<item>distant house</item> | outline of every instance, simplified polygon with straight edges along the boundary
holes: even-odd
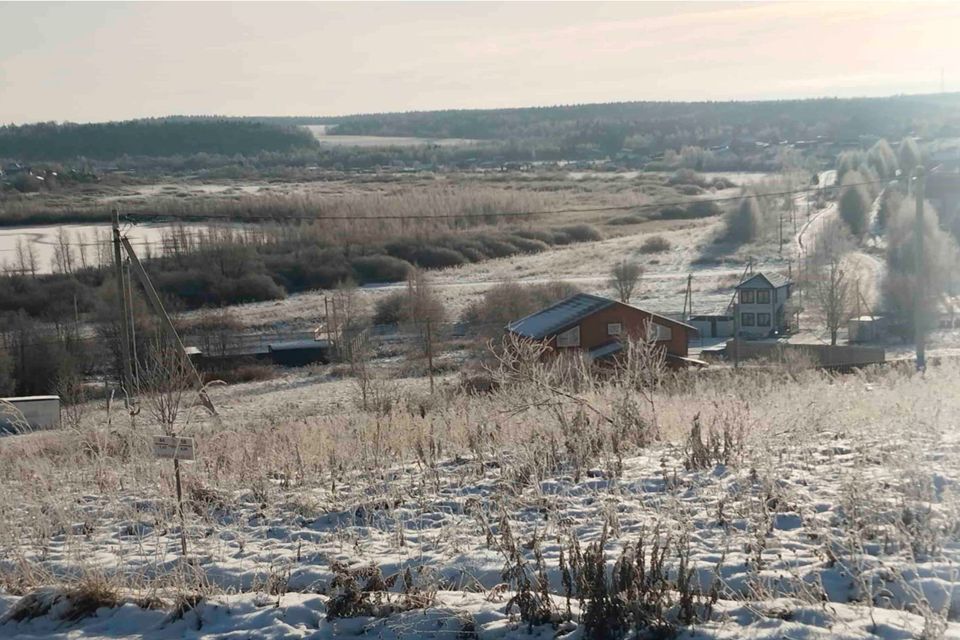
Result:
[[[735,317],[738,335],[742,337],[761,338],[785,334],[789,329],[789,319],[786,311],[787,303],[792,293],[792,282],[782,275],[758,273],[737,286]]]
[[[604,297],[580,293],[573,295],[551,306],[508,324],[506,329],[517,336],[543,342],[554,351],[577,350],[585,352],[592,361],[614,358],[622,349],[624,340],[630,337],[651,338],[665,349],[668,363],[676,366],[698,362],[688,358],[688,341],[698,333],[693,326],[673,319]]]

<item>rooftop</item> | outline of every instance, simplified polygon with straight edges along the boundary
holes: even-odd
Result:
[[[791,284],[792,281],[787,277],[777,273],[757,273],[757,274],[740,283],[736,288],[740,288],[744,287],[753,288],[761,286],[765,283],[774,288],[779,288]]]
[[[544,338],[557,332],[600,310],[615,304],[614,300],[589,294],[579,293],[571,296],[551,306],[508,324],[507,329],[512,332],[527,338],[536,339]]]

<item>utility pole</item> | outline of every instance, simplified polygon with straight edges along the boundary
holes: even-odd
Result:
[[[428,367],[430,386],[430,390],[431,396],[434,392],[434,379],[433,356],[431,321],[429,317],[426,318],[426,353],[428,361]]]
[[[779,220],[779,249],[778,251],[780,255],[782,255],[783,249],[783,213],[784,212],[780,211],[778,216]]]
[[[688,274],[684,303],[683,314],[683,318],[684,322],[687,322],[692,314],[692,274]]]
[[[121,382],[124,393],[125,406],[129,407],[131,397],[133,393],[132,384],[132,372],[130,356],[130,340],[128,324],[128,313],[129,307],[127,297],[127,289],[124,283],[123,269],[121,251],[121,239],[119,221],[119,214],[117,209],[113,209],[112,214],[113,247],[114,255],[114,263],[118,296],[120,305],[119,316],[121,347]]]
[[[162,302],[141,262],[135,252],[132,245],[127,238],[122,238],[122,245],[127,254],[133,272],[139,280],[147,301],[166,330],[184,363],[192,373],[198,386],[201,403],[209,410],[211,414],[216,415],[217,411],[207,395],[202,378],[190,358],[172,321],[163,306]]]
[[[918,166],[915,171],[916,189],[916,209],[914,237],[915,246],[914,251],[916,281],[914,289],[914,298],[913,302],[914,310],[913,316],[915,337],[916,361],[916,370],[922,372],[926,370],[925,350],[925,320],[923,307],[926,300],[926,275],[924,271],[924,244],[923,240],[924,230],[924,211],[925,177],[923,166]]]

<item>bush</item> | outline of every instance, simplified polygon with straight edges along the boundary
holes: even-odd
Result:
[[[232,304],[280,299],[285,297],[285,292],[271,277],[262,274],[244,276],[233,280],[227,280],[217,287],[218,296],[220,304]]]
[[[711,188],[717,190],[722,190],[726,189],[735,188],[737,184],[728,179],[723,177],[716,177],[711,181],[710,186]]]
[[[735,209],[731,210],[726,222],[726,229],[724,239],[731,242],[744,243],[751,242],[759,238],[762,232],[763,220],[762,212],[757,198],[747,194]]]
[[[374,325],[391,325],[400,323],[405,318],[406,314],[407,298],[404,292],[397,292],[391,293],[375,302],[374,315],[372,321]]]
[[[459,266],[467,262],[466,258],[456,250],[444,247],[432,246],[424,246],[414,252],[414,264],[425,269],[435,269]]]
[[[867,231],[869,210],[871,205],[869,196],[862,185],[856,184],[864,181],[862,175],[856,171],[847,171],[843,182],[848,185],[843,188],[838,205],[840,217],[846,224],[853,235],[858,238],[862,238]]]
[[[483,245],[485,254],[491,258],[508,257],[516,254],[520,252],[519,248],[515,245],[508,242],[502,239],[493,237],[480,237],[479,241]]]
[[[685,185],[690,185],[702,188],[706,187],[708,183],[702,175],[691,169],[679,169],[667,180],[667,184],[672,186]]]
[[[672,244],[665,237],[657,235],[647,238],[642,244],[639,251],[644,254],[657,253],[668,251],[672,248]]]
[[[404,260],[411,264],[415,263],[415,255],[420,246],[418,242],[409,238],[402,238],[389,243],[385,246],[385,250],[388,255],[396,258]]]
[[[903,203],[903,195],[897,190],[889,187],[884,193],[880,202],[877,213],[877,224],[881,229],[885,229],[888,223],[900,209]]]
[[[412,265],[407,261],[387,255],[375,255],[356,258],[351,261],[351,266],[356,276],[357,281],[361,283],[378,282],[395,282],[405,280]]]
[[[567,235],[573,242],[583,242],[598,241],[603,239],[602,234],[594,226],[587,224],[578,224],[561,227],[560,231]]]
[[[551,247],[547,243],[540,240],[526,238],[514,235],[509,237],[509,242],[517,247],[522,253],[537,253],[548,250]]]
[[[717,203],[709,200],[699,200],[690,204],[686,210],[686,217],[694,219],[718,216],[722,214],[722,209]]]
[[[694,196],[703,194],[704,190],[700,187],[695,185],[678,185],[674,188],[680,195]]]
[[[475,239],[465,238],[453,238],[450,242],[450,247],[462,254],[469,262],[480,262],[487,259],[488,257],[482,244]]]
[[[607,224],[616,226],[637,224],[644,221],[638,214],[629,214],[627,215],[621,216],[613,218],[607,221]]]
[[[540,241],[550,245],[555,244],[556,238],[554,233],[547,230],[525,229],[517,231],[512,235]]]
[[[722,214],[722,210],[717,203],[709,200],[698,200],[693,202],[685,208],[675,205],[668,206],[660,210],[659,214],[659,218],[664,220],[675,219],[696,219],[717,216]]]
[[[681,207],[676,205],[673,205],[662,208],[659,212],[659,217],[666,220],[673,219],[683,219],[687,217],[687,211]]]
[[[487,290],[482,299],[469,304],[461,315],[461,319],[464,323],[475,326],[478,332],[484,336],[495,336],[501,334],[507,323],[516,320],[580,291],[575,285],[559,281],[525,286],[515,283],[506,283],[497,285]]]

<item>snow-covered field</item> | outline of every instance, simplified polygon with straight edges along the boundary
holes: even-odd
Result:
[[[213,390],[221,418],[193,416],[186,431],[198,439],[199,460],[184,466],[188,560],[182,560],[170,462],[151,458],[148,440],[155,431],[147,401],[137,417],[92,406],[75,429],[0,440],[0,638],[145,638],[458,637],[611,637],[680,631],[686,638],[960,638],[960,595],[955,589],[960,548],[960,432],[960,369],[946,364],[921,377],[898,369],[837,377],[805,370],[763,370],[664,377],[654,392],[638,388],[639,377],[616,382],[573,376],[520,361],[491,396],[456,393],[450,380],[431,398],[422,381],[375,380],[363,411],[355,384],[313,373]]]

